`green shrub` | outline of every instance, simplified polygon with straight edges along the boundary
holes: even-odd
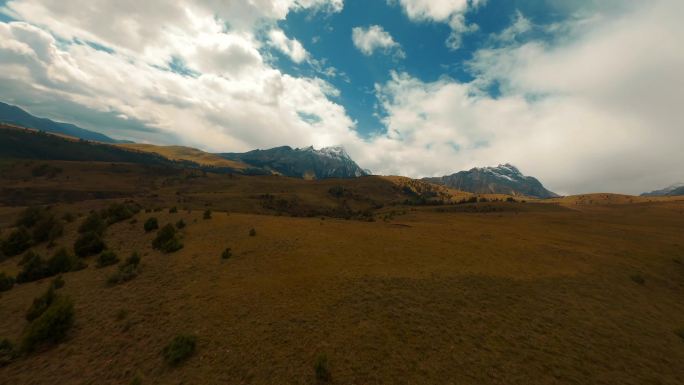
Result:
[[[176,206],[173,207],[172,206],[169,210],[169,213],[173,214],[178,212],[178,210]]]
[[[22,337],[21,347],[23,351],[32,352],[40,345],[47,343],[55,344],[61,342],[66,336],[69,330],[73,326],[74,320],[74,310],[73,301],[67,297],[58,296],[46,310],[37,318],[30,323],[26,329]]]
[[[36,223],[33,229],[32,234],[33,240],[37,243],[41,243],[47,241],[53,241],[57,238],[63,234],[63,226],[61,222],[56,219],[54,215],[46,216]]]
[[[0,292],[11,290],[15,283],[15,281],[14,277],[9,276],[4,273],[5,272],[0,272]]]
[[[232,252],[231,248],[226,248],[221,255],[222,259],[228,259],[232,256]]]
[[[322,355],[318,357],[318,358],[314,367],[315,376],[318,383],[327,383],[331,382],[332,378],[331,372],[330,372],[328,360],[326,355]]]
[[[120,203],[113,203],[103,212],[103,216],[106,218],[107,224],[112,224],[116,223],[132,218],[141,209],[136,205],[132,204]]]
[[[676,331],[675,332],[678,336],[684,340],[684,328],[682,328]]]
[[[119,261],[117,254],[110,250],[104,250],[99,256],[96,263],[96,267],[101,268],[113,265],[118,263]]]
[[[48,268],[48,272],[50,276],[55,275],[61,273],[73,271],[82,269],[84,266],[82,262],[77,259],[74,255],[68,253],[65,248],[59,248],[47,262]]]
[[[59,289],[65,286],[65,282],[61,274],[60,274],[52,281],[51,286],[52,287],[55,289]]]
[[[35,281],[43,278],[49,275],[47,264],[40,255],[32,252],[28,253],[29,259],[24,263],[22,267],[22,271],[17,275],[16,280],[17,283],[22,283]]]
[[[635,274],[630,276],[630,279],[634,282],[640,285],[644,285],[645,284],[645,280],[642,275],[636,274]]]
[[[35,298],[31,306],[27,311],[25,315],[26,320],[30,322],[36,319],[41,316],[54,301],[57,296],[55,292],[55,288],[51,285],[45,293],[39,297]]]
[[[108,277],[107,282],[108,285],[114,285],[126,282],[131,280],[138,275],[138,267],[140,262],[140,258],[137,252],[135,252],[121,264],[116,272]]]
[[[130,257],[125,260],[124,265],[125,266],[129,265],[136,266],[136,268],[139,264],[141,259],[138,253],[137,252],[133,252]]]
[[[181,249],[183,245],[178,236],[175,227],[170,224],[168,224],[161,228],[158,232],[156,237],[153,241],[153,246],[154,248],[166,253],[171,253]]]
[[[22,227],[31,228],[46,214],[44,209],[40,207],[27,207],[20,215],[16,222],[16,227]]]
[[[106,228],[104,220],[100,214],[96,212],[91,212],[86,218],[80,226],[78,230],[80,234],[91,233],[102,234]]]
[[[196,337],[189,335],[178,335],[163,349],[162,354],[166,363],[171,366],[177,366],[189,358],[194,352],[196,348]]]
[[[42,259],[40,255],[34,253],[30,253],[30,258],[23,265],[22,271],[17,275],[16,282],[19,283],[31,282],[62,273],[80,270],[86,267],[84,263],[74,256],[68,253],[65,248],[61,248],[54,253],[52,257],[47,260]]]
[[[12,232],[9,236],[2,244],[1,250],[5,256],[9,257],[21,254],[25,251],[30,248],[31,244],[31,236],[27,228],[23,227],[19,227]]]
[[[254,237],[252,236],[256,236],[256,231],[253,227],[249,232],[249,236]]]
[[[204,211],[203,218],[203,219],[207,220],[212,218],[212,211],[208,209]]]
[[[145,232],[150,232],[159,228],[158,222],[157,218],[153,217],[149,218],[148,218],[144,224],[144,228]]]
[[[74,245],[74,250],[76,254],[80,257],[86,257],[91,255],[95,255],[103,251],[107,247],[102,239],[101,234],[96,232],[86,232],[81,235],[77,240]]]
[[[68,212],[63,214],[62,219],[68,223],[70,223],[74,221],[75,220],[75,216],[72,213]]]
[[[176,223],[176,228],[178,229],[182,229],[187,226],[186,225],[185,223],[182,219],[180,220]]]
[[[17,358],[18,354],[15,348],[13,343],[7,339],[0,339],[0,368],[7,365],[16,358]]]

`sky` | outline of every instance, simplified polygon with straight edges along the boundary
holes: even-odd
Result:
[[[33,114],[75,124],[116,138],[146,143],[187,145],[214,152],[234,152],[285,145],[294,147],[342,145],[360,166],[378,174],[417,177],[445,175],[474,167],[511,163],[542,181],[548,189],[563,194],[599,192],[640,193],[684,181],[684,22],[684,1],[678,0],[93,0],[0,0],[0,100],[26,109]]]

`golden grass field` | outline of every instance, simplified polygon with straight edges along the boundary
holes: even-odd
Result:
[[[649,199],[601,194],[545,201],[480,203],[468,205],[403,206],[405,179],[372,177],[343,181],[305,181],[279,177],[167,175],[133,165],[55,162],[64,171],[50,180],[26,176],[33,164],[15,163],[2,168],[0,226],[4,237],[24,205],[45,203],[53,195],[70,199],[53,203],[52,210],[82,215],[70,224],[56,244],[72,248],[82,216],[117,200],[132,199],[146,207],[165,210],[135,215],[136,223],[125,221],[108,227],[105,242],[123,258],[137,250],[143,257],[139,277],[112,288],[104,283],[116,267],[95,269],[92,257],[86,270],[63,274],[67,285],[60,291],[74,299],[76,322],[64,343],[19,358],[0,370],[0,384],[130,384],[136,376],[144,384],[315,384],[314,364],[319,356],[327,355],[333,384],[684,384],[684,340],[676,334],[684,325],[684,198]],[[0,294],[0,338],[19,339],[26,324],[24,314],[33,299],[44,292],[51,279],[22,284]],[[144,233],[142,223],[153,215],[162,225],[183,219],[188,225],[181,232],[185,248],[170,255],[151,249],[154,233]],[[161,357],[161,349],[179,332],[198,336],[197,352],[177,369],[166,366]],[[327,192],[334,185],[350,190],[345,206],[354,211],[372,210],[373,221],[319,216],[292,217],[315,209],[332,210],[343,204]],[[263,202],[267,193],[290,203],[285,211],[275,211]],[[16,274],[19,256],[0,262],[0,272]],[[470,195],[447,190],[442,193],[459,199]],[[227,246],[234,252],[230,260],[219,257]],[[202,219],[204,209],[212,209],[212,219]],[[45,244],[34,248],[47,256]],[[174,205],[179,213],[167,212]]]

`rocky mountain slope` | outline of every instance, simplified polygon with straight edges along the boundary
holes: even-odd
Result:
[[[433,183],[468,192],[480,194],[500,194],[521,195],[539,198],[550,198],[557,197],[558,195],[546,189],[536,178],[524,175],[514,166],[510,164],[505,164],[494,167],[490,167],[474,168],[468,171],[463,171],[450,175],[441,177],[425,178],[423,180]]]
[[[660,190],[656,190],[654,191],[641,194],[641,196],[675,196],[684,195],[684,183],[679,183]]]
[[[244,163],[254,167],[263,169],[286,176],[308,179],[351,178],[368,175],[370,173],[360,168],[341,146],[329,147],[317,150],[312,147],[302,148],[292,148],[288,146],[283,146],[265,150],[256,150],[243,153],[231,153],[217,154],[227,159]]]

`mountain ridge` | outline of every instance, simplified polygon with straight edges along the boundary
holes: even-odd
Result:
[[[520,195],[543,199],[559,197],[559,195],[545,188],[539,180],[533,177],[523,175],[517,167],[509,163],[505,163],[494,167],[475,167],[466,171],[461,171],[453,174],[440,177],[429,177],[421,179],[429,182],[446,186],[455,189],[478,194],[499,194]]]
[[[684,183],[677,183],[662,189],[649,192],[642,193],[641,196],[647,197],[648,196],[675,196],[684,195]]]
[[[58,122],[47,118],[42,118],[31,114],[18,106],[0,102],[0,123],[4,123],[16,125],[27,128],[35,129],[49,133],[65,135],[80,139],[111,144],[122,143],[127,143],[127,141],[119,141],[97,132],[85,129],[69,123]]]
[[[308,179],[351,178],[366,176],[371,173],[363,169],[353,160],[342,146],[325,147],[317,150],[312,146],[301,148],[293,148],[289,146],[280,146],[264,150],[258,149],[242,153],[222,153],[216,154],[223,158],[248,164],[252,166],[264,169],[280,175]]]

